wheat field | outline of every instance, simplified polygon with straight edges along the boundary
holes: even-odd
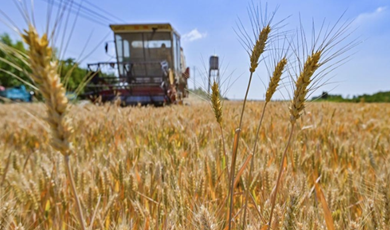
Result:
[[[143,107],[132,107],[122,108],[111,105],[98,106],[90,104],[72,105],[68,115],[74,128],[71,165],[86,224],[93,222],[92,229],[227,229],[228,217],[229,168],[234,134],[241,110],[241,103],[225,101],[223,108],[223,139],[211,105],[206,102],[193,103],[189,106],[168,106],[163,108]],[[275,208],[272,229],[326,229],[325,215],[319,197],[324,196],[332,216],[335,229],[390,229],[390,153],[390,119],[384,119],[390,112],[390,104],[359,104],[307,103],[304,114],[298,119],[291,145],[287,153],[287,163]],[[0,181],[0,229],[79,229],[73,198],[66,175],[63,159],[50,145],[50,128],[45,121],[45,104],[0,104]],[[271,193],[274,188],[279,167],[289,130],[289,113],[288,104],[283,102],[271,102],[268,106],[260,132],[257,151],[254,155],[253,182],[248,179],[249,168],[244,167],[253,146],[256,129],[263,107],[263,102],[247,102],[236,166],[236,175],[241,171],[234,189],[233,229],[242,229],[245,192],[248,188],[251,194],[245,223],[246,229],[263,229],[269,218]]]
[[[26,73],[43,100],[32,104],[0,104],[0,229],[80,229],[84,230],[101,229],[155,229],[164,230],[183,229],[222,230],[283,229],[326,230],[343,229],[390,229],[390,170],[389,166],[390,120],[386,119],[390,112],[390,104],[359,104],[312,102],[308,100],[312,93],[328,83],[328,74],[348,60],[350,53],[358,43],[356,39],[349,40],[351,21],[344,21],[341,16],[333,26],[313,25],[311,35],[301,26],[293,37],[284,28],[284,20],[274,21],[274,15],[258,13],[262,10],[252,5],[248,12],[252,31],[240,23],[236,32],[249,58],[249,75],[247,88],[242,101],[224,101],[221,96],[221,85],[214,81],[208,100],[192,102],[188,105],[172,105],[161,108],[147,107],[119,107],[120,100],[102,106],[86,103],[70,104],[66,96],[68,78],[61,79],[53,34],[62,34],[55,25],[41,33],[22,4],[20,12],[25,14],[28,27],[16,29],[29,49],[22,54],[2,44],[0,49],[8,55],[15,56],[28,66]],[[264,102],[248,101],[249,88],[259,88],[251,83],[259,65],[266,65],[269,81]],[[271,97],[280,88],[291,89],[287,102],[274,102]],[[80,86],[80,91],[90,79],[86,79]],[[57,15],[57,22],[64,20]]]

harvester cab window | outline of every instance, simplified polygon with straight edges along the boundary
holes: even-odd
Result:
[[[126,33],[115,34],[115,36],[117,53],[117,59],[119,63],[123,63],[125,64],[119,64],[118,66],[119,74],[122,76],[127,76],[128,74],[129,68],[125,68],[128,67],[125,63],[127,62],[140,62],[144,61],[143,42],[142,38],[142,34]],[[137,41],[141,44],[139,45],[134,46],[134,41]]]
[[[173,35],[173,51],[174,55],[173,66],[170,67],[173,69],[173,70],[177,68],[178,64],[179,64],[177,60],[176,51],[178,47],[177,46],[177,38],[174,32]]]
[[[115,37],[116,43],[117,59],[117,60],[119,63],[123,62],[123,43],[122,39],[120,35],[116,35]],[[124,69],[123,65],[119,65],[118,68],[119,73],[120,75],[124,75]]]
[[[129,42],[128,40],[124,40],[123,43],[124,59],[125,60],[130,58],[130,51]]]
[[[169,64],[169,66],[172,66],[172,44],[169,32],[150,32],[148,33],[143,33],[145,40],[145,52],[146,56],[145,57],[146,61],[167,61]]]
[[[169,65],[173,67],[172,58],[173,54],[171,37],[169,32],[142,32],[138,33],[124,33],[116,34],[116,41],[118,61],[131,61],[136,62],[161,61],[165,60],[168,61]]]
[[[122,33],[116,35],[116,44],[118,60],[119,62],[124,61],[145,61],[144,58],[143,41],[142,34],[136,33]]]
[[[117,54],[118,62],[122,62],[123,60],[123,52],[122,43],[122,39],[120,35],[117,35],[115,36],[116,40],[116,46]]]
[[[174,68],[176,82],[179,82],[181,74],[180,72],[181,70],[181,64],[180,41],[180,37],[175,33],[173,33],[173,43],[174,61]]]
[[[178,71],[182,70],[180,68],[181,59],[180,61],[180,59],[181,55],[180,57],[180,49],[181,45],[180,44],[180,40],[179,36],[175,33],[173,34],[175,38],[175,40],[176,46],[174,51],[175,53],[175,66]],[[180,73],[177,74],[180,76]]]

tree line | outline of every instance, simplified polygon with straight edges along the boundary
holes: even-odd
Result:
[[[378,92],[371,95],[370,94],[366,94],[354,96],[351,98],[345,98],[341,95],[335,95],[330,94],[327,92],[323,92],[320,96],[316,96],[312,98],[312,101],[321,101],[342,102],[390,102],[390,91],[385,91],[387,92]]]
[[[23,82],[11,75],[17,76],[24,81],[31,83],[30,79],[27,75],[28,71],[28,66],[21,60],[11,55],[9,55],[0,50],[0,86],[7,87],[5,88],[19,86],[23,84]],[[59,60],[60,74],[61,80],[67,79],[66,83],[67,90],[72,91],[76,90],[79,85],[84,81],[86,76],[88,72],[87,69],[81,68],[75,60],[74,58],[68,58],[63,60]],[[26,54],[27,51],[22,41],[13,41],[8,34],[5,33],[0,35],[0,42],[18,51],[23,54]],[[29,86],[25,84],[26,88],[31,90]]]

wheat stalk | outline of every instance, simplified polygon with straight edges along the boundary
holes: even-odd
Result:
[[[296,121],[300,116],[301,111],[304,109],[306,97],[308,91],[308,87],[311,82],[311,78],[320,65],[321,51],[322,50],[315,52],[308,56],[304,65],[303,69],[300,74],[296,82],[293,100],[291,101],[290,112],[291,116],[290,118],[291,124],[291,128],[288,140],[283,154],[281,159],[279,171],[276,183],[275,190],[271,198],[271,211],[268,225],[268,229],[270,229],[272,221],[272,217],[279,186],[284,163],[291,140]]]
[[[250,69],[249,67],[250,74],[246,91],[241,112],[239,124],[238,128],[235,130],[235,134],[232,153],[232,157],[230,175],[230,181],[231,179],[229,191],[230,195],[230,204],[228,221],[229,223],[228,229],[231,229],[232,216],[233,208],[233,198],[234,182],[235,178],[234,173],[239,141],[242,127],[243,117],[250,87],[253,76],[253,72],[254,73],[259,64],[260,56],[264,53],[271,31],[270,20],[269,23],[262,28],[251,50],[250,55]],[[250,46],[247,47],[250,48]]]
[[[256,152],[258,136],[259,136],[260,130],[264,116],[267,104],[269,103],[278,86],[285,67],[287,63],[287,59],[284,57],[279,61],[275,67],[272,77],[270,79],[269,86],[267,90],[266,97],[266,99],[259,122],[256,133],[255,138],[253,150],[253,154],[257,153]],[[245,229],[246,214],[247,212],[248,199],[250,191],[246,191],[246,192],[243,221],[242,229]],[[251,163],[249,173],[249,183],[252,183],[252,174],[254,167],[254,155],[251,159]]]
[[[73,131],[73,129],[68,119],[66,119],[66,112],[68,104],[68,100],[65,95],[65,90],[62,84],[61,84],[59,75],[57,72],[58,64],[56,61],[52,61],[52,49],[49,45],[46,33],[41,37],[40,37],[33,26],[30,25],[28,30],[22,36],[29,47],[29,60],[32,73],[30,75],[31,79],[34,81],[45,100],[48,116],[46,120],[50,126],[52,135],[52,146],[66,156],[71,154],[71,147],[69,141]]]
[[[230,200],[229,223],[229,230],[231,229],[231,221],[233,205],[233,201],[234,179],[235,179],[234,172],[239,142],[242,125],[243,117],[245,109],[247,98],[249,91],[253,75],[258,65],[260,56],[264,52],[271,30],[271,28],[269,24],[262,29],[256,42],[252,50],[250,58],[251,67],[250,68],[250,75],[244,99],[240,118],[239,125],[235,132],[236,138],[235,144],[233,144],[233,149],[231,169],[230,177],[231,181],[230,188],[229,193],[230,191]]]
[[[66,118],[66,114],[68,105],[68,100],[65,95],[65,90],[60,80],[58,72],[58,61],[52,61],[53,56],[53,52],[46,33],[41,38],[35,29],[33,25],[29,25],[29,30],[24,30],[23,39],[29,47],[28,55],[31,71],[30,78],[35,82],[45,101],[48,117],[45,119],[50,126],[52,139],[51,142],[52,147],[60,152],[64,156],[66,168],[68,173],[77,207],[77,211],[82,229],[86,229],[80,203],[75,186],[69,161],[69,155],[72,153],[70,140],[73,130],[69,119]]]

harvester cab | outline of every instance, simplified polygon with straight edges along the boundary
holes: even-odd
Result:
[[[119,99],[123,105],[147,104],[164,105],[162,104],[182,103],[184,97],[188,97],[187,79],[189,78],[189,69],[185,65],[185,60],[180,43],[180,37],[170,24],[126,24],[122,25],[109,25],[114,33],[114,37],[116,56],[116,62],[103,62],[88,64],[90,81],[86,88],[84,96],[92,100],[111,101]],[[110,48],[106,45],[106,51]]]

